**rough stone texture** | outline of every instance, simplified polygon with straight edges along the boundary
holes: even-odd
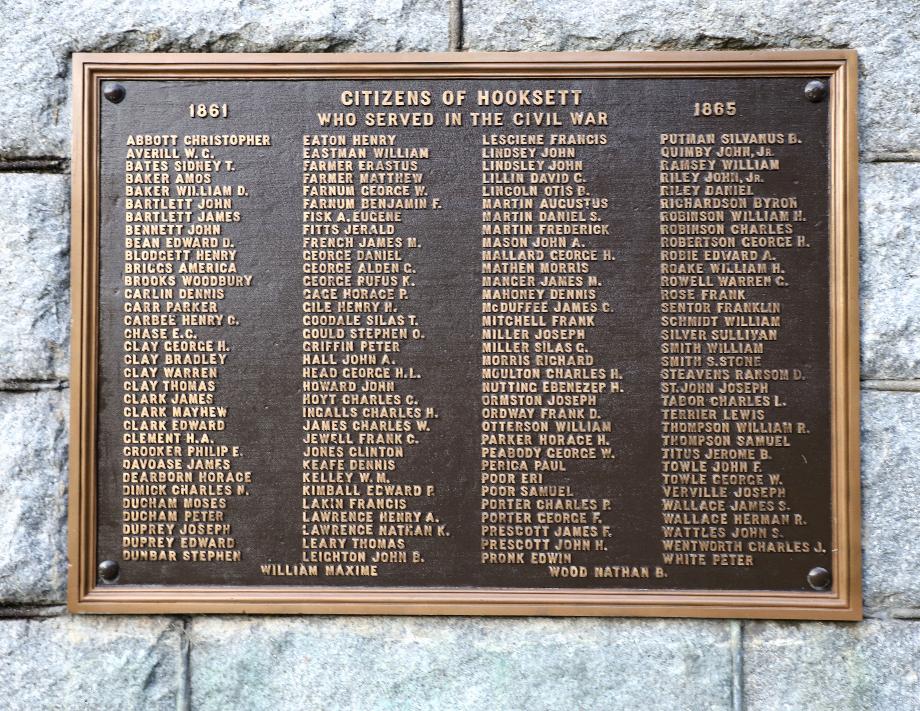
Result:
[[[744,634],[744,669],[745,711],[904,711],[920,708],[920,675],[917,664],[920,653],[920,622],[867,620],[858,624],[804,623],[746,623]]]
[[[333,0],[261,0],[230,3],[219,0],[113,0],[107,2],[7,0],[3,4],[4,42],[0,47],[0,82],[5,100],[0,103],[0,156],[69,155],[70,135],[70,55],[75,52],[149,52],[153,51],[238,52],[411,51],[447,49],[448,3],[441,0],[368,0],[364,2],[337,2]]]
[[[860,262],[862,342],[862,377],[897,379],[920,378],[920,262],[918,255],[920,248],[920,163],[883,163],[861,166],[861,258]]]
[[[731,663],[727,622],[451,618],[195,618],[190,629],[192,707],[198,711],[244,708],[248,710],[299,711],[303,709],[465,711],[590,709],[696,710],[730,709]]]
[[[881,610],[882,614],[898,608],[920,608],[920,577],[918,573],[917,537],[920,530],[920,512],[916,503],[920,500],[920,440],[917,435],[920,430],[920,393],[864,392],[862,399],[862,455],[863,503],[864,597],[867,608]]]
[[[69,251],[67,179],[62,175],[0,173],[0,317],[4,326],[0,329],[0,381],[33,380],[66,377],[68,368],[69,302]]]
[[[873,0],[857,3],[838,0],[748,0],[736,3],[713,0],[691,0],[676,6],[669,2],[609,0],[585,3],[580,0],[542,0],[500,3],[489,0],[464,0],[464,46],[470,50],[694,50],[717,49],[850,48],[859,50],[861,72],[860,122],[863,152],[915,151],[920,145],[920,87],[905,67],[920,63],[920,34],[914,2]]]
[[[0,393],[0,524],[0,605],[56,603],[64,599],[66,583],[66,466],[67,462],[66,419],[67,393],[53,390],[23,393]]]
[[[179,655],[181,622],[164,618],[112,618],[87,616],[45,619],[0,620],[0,677],[3,681],[0,696],[0,708],[12,710],[33,710],[118,709],[122,711],[174,711],[177,707],[176,693],[179,677]]]
[[[191,621],[191,709],[480,710],[601,709],[732,709],[732,654],[728,622],[574,619],[194,617]],[[60,614],[66,573],[66,392],[32,382],[67,378],[67,177],[58,175],[0,173],[0,382],[17,391],[0,394],[0,709],[184,709],[181,620],[155,617],[73,617]],[[445,50],[448,0],[318,0],[164,1],[0,0],[5,42],[0,48],[0,159],[68,155],[70,138],[70,54],[75,51],[363,51]],[[920,393],[864,392],[862,424],[865,602],[872,619],[855,624],[744,622],[743,707],[747,711],[851,711],[920,709],[920,622],[887,618],[920,613],[918,558],[920,522]],[[857,48],[861,59],[861,148],[865,154],[920,151],[920,86],[909,69],[920,61],[920,28],[913,3],[772,0],[661,2],[547,0],[502,3],[465,0],[465,46],[479,50]],[[872,380],[920,378],[920,239],[920,164],[862,165],[861,263],[863,376]]]

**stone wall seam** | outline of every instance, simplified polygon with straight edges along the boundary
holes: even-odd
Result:
[[[0,392],[13,393],[17,393],[32,392],[50,390],[64,390],[69,388],[69,381],[58,379],[7,379],[5,380],[0,380]]]
[[[861,156],[860,162],[867,163],[879,163],[902,162],[909,163],[916,162],[920,162],[920,151],[910,151],[906,152],[889,152],[891,153],[881,152],[877,153],[871,152],[866,153]]]
[[[448,45],[449,51],[456,52],[463,50],[463,0],[447,0],[450,5],[449,16]]]
[[[176,705],[177,711],[191,711],[191,696],[192,698],[190,659],[191,655],[191,643],[189,629],[191,625],[192,617],[188,616],[181,619],[182,625],[180,631],[179,657],[177,673],[177,682]]]
[[[740,620],[731,620],[730,635],[730,643],[732,655],[731,663],[732,669],[731,704],[732,711],[744,711],[744,687],[743,678],[744,648],[743,644],[744,622]]]
[[[889,619],[907,621],[920,620],[920,609],[914,608],[893,608],[889,610]]]
[[[897,392],[920,392],[920,379],[866,379],[861,382],[861,389],[866,390]]]
[[[0,620],[13,619],[29,619],[53,617],[59,617],[67,615],[67,610],[65,606],[57,604],[39,605],[17,605],[0,605]]]
[[[22,157],[12,156],[0,160],[0,172],[27,173],[70,173],[70,163],[69,158],[53,156],[43,157]]]

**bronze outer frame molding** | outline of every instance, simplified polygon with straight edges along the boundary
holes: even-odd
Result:
[[[72,346],[68,606],[75,613],[214,613],[607,616],[856,620],[862,617],[860,554],[858,243],[857,56],[852,49],[737,52],[675,52],[310,54],[74,54],[73,61],[72,255]],[[831,455],[834,581],[827,592],[644,591],[475,588],[241,587],[167,587],[99,585],[97,576],[95,427],[97,407],[99,212],[99,110],[103,82],[136,79],[185,79],[448,78],[540,78],[721,77],[799,76],[825,79],[830,85],[830,153]]]

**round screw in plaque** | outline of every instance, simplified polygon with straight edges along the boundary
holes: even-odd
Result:
[[[110,560],[105,560],[100,563],[98,567],[98,574],[102,581],[106,583],[115,583],[120,573],[118,562]]]
[[[124,99],[126,95],[126,90],[124,86],[118,83],[111,82],[106,84],[103,88],[103,94],[106,99],[112,103],[117,104],[121,103]]]
[[[819,591],[824,591],[830,588],[832,579],[831,572],[822,567],[816,567],[809,571],[807,578],[808,583],[812,589]]]
[[[816,80],[812,80],[807,83],[804,89],[804,94],[809,101],[816,103],[823,101],[827,93],[827,86],[824,81]]]

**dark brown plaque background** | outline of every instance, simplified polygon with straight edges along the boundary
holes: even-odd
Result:
[[[850,223],[855,175],[842,172],[851,158],[841,122],[852,108],[852,54],[838,53],[781,53],[775,65],[765,65],[766,54],[692,55],[650,77],[661,55],[561,55],[564,69],[534,62],[526,54],[509,70],[495,57],[425,57],[436,66],[419,68],[408,59],[323,72],[327,57],[284,59],[311,69],[306,77],[284,68],[252,65],[252,76],[219,77],[194,65],[207,63],[218,74],[225,63],[213,57],[156,57],[169,65],[113,64],[113,55],[88,55],[75,62],[75,82],[90,76],[75,104],[78,120],[76,148],[94,146],[75,166],[75,205],[98,211],[98,218],[75,216],[76,268],[75,309],[90,350],[75,354],[75,372],[94,392],[75,391],[75,414],[95,433],[87,440],[76,426],[79,490],[93,530],[80,546],[81,560],[119,560],[121,573],[113,586],[94,582],[90,564],[79,597],[101,605],[76,609],[199,610],[330,611],[458,612],[852,617],[858,614],[858,554],[853,386],[855,226]],[[337,97],[343,89],[461,89],[540,87],[581,89],[583,109],[609,112],[608,144],[583,150],[590,193],[611,198],[606,215],[617,260],[592,265],[613,312],[599,319],[587,340],[600,366],[621,368],[626,392],[599,406],[612,423],[616,459],[571,462],[571,483],[578,496],[611,498],[609,550],[580,557],[584,565],[660,566],[661,490],[660,484],[658,135],[663,132],[796,132],[805,144],[782,154],[782,171],[766,177],[763,195],[796,195],[808,221],[797,226],[813,247],[782,255],[791,288],[783,292],[783,324],[766,367],[803,367],[807,381],[774,383],[770,391],[788,401],[788,419],[807,421],[811,434],[774,453],[774,470],[783,473],[789,505],[809,521],[796,537],[824,543],[828,553],[756,555],[754,567],[669,567],[665,579],[549,579],[543,566],[482,566],[479,559],[479,483],[481,135],[523,128],[319,129],[315,111],[341,110]],[[353,133],[398,133],[401,145],[430,145],[432,158],[423,166],[430,195],[441,200],[444,209],[406,212],[403,233],[418,235],[424,246],[411,256],[418,272],[409,308],[425,327],[426,340],[408,345],[401,357],[421,374],[410,390],[441,414],[392,475],[393,482],[438,484],[438,495],[418,507],[430,508],[446,523],[452,537],[421,540],[425,565],[383,567],[378,578],[266,577],[258,572],[262,563],[297,563],[301,553],[301,140],[303,133]],[[254,472],[250,497],[230,499],[228,515],[243,555],[240,563],[161,563],[121,561],[122,295],[125,144],[130,133],[270,133],[271,148],[214,149],[240,165],[231,182],[246,184],[252,196],[239,203],[244,220],[231,228],[240,272],[254,275],[252,288],[228,292],[224,309],[239,316],[240,327],[219,330],[232,348],[215,396],[230,409],[222,439],[242,446],[238,467]],[[692,102],[731,97],[739,107],[737,116],[692,119]],[[200,101],[228,102],[233,114],[218,124],[188,118],[187,106]],[[817,565],[833,571],[835,587],[825,594],[808,588],[805,575]],[[98,92],[101,80],[116,77],[128,93],[120,105],[105,101]],[[816,76],[830,82],[829,97],[817,105],[805,99],[803,85]],[[361,588],[377,588],[383,596],[362,598]],[[250,59],[231,59],[244,75]],[[339,585],[358,597],[335,597]],[[267,591],[241,603],[255,587]],[[439,116],[446,109],[436,103],[427,109]],[[82,182],[78,167],[96,178]],[[94,302],[93,317],[79,310]],[[585,240],[601,249],[603,237]],[[719,594],[734,596],[720,607]]]

